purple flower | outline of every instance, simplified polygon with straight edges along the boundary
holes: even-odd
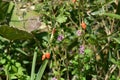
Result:
[[[54,77],[50,80],[56,80],[58,79]]]
[[[81,35],[81,31],[79,30],[78,29],[76,33],[79,37]]]
[[[64,38],[64,36],[63,35],[59,35],[57,39],[58,41],[62,41]]]
[[[81,45],[79,49],[79,53],[82,54],[84,54],[84,49],[85,49],[84,45]]]

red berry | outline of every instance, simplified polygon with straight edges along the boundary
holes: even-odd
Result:
[[[45,56],[48,60],[50,57],[50,53],[46,53]]]
[[[45,60],[46,57],[44,53],[42,56],[42,60]]]
[[[87,23],[83,22],[82,21],[81,26],[85,31],[86,27],[86,24]]]
[[[72,0],[73,3],[77,2],[75,1],[77,0]]]

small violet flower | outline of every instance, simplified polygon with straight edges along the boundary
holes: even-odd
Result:
[[[54,77],[50,80],[56,80],[58,79]]]
[[[76,33],[79,37],[81,35],[81,31],[79,30],[78,29]]]
[[[84,49],[85,49],[84,45],[81,45],[79,49],[79,53],[82,54],[84,54]]]
[[[64,36],[63,35],[59,35],[57,39],[58,41],[62,41],[64,38]]]

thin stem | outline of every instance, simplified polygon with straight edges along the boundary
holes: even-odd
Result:
[[[53,71],[56,71],[56,69],[58,73],[60,72],[59,65],[57,61],[55,51],[57,50],[53,49],[52,52],[53,50],[53,58],[56,65],[53,67]],[[56,75],[55,75],[58,80],[60,79],[60,74],[58,74]]]
[[[34,80],[35,76],[35,72],[34,74],[35,71],[35,68],[37,56],[37,51],[36,53],[37,48],[36,46],[33,58],[32,66],[31,75],[31,80]]]
[[[79,27],[78,26],[69,15],[68,17],[75,26],[75,27]]]
[[[6,74],[7,72],[6,79],[7,80],[11,80],[8,68],[7,69]]]
[[[117,66],[116,65],[112,65],[109,69],[106,75],[105,76],[105,80],[108,80],[111,74],[113,73]]]
[[[68,56],[66,50],[65,50],[66,62],[67,74],[67,80],[71,80],[69,78],[69,65]]]
[[[118,49],[117,52],[117,59],[120,60],[120,55]],[[117,69],[119,69],[118,78],[120,78],[120,68]]]
[[[79,64],[78,67],[78,79],[80,80],[81,75],[80,74],[81,68]],[[78,64],[82,63],[80,61],[80,54],[78,54]]]
[[[38,39],[32,34],[33,37],[38,46],[42,53],[44,53],[44,50],[43,52],[41,45],[40,47],[40,43]]]
[[[81,8],[80,4],[80,0],[79,1],[78,11],[79,17],[79,27],[81,23],[80,17],[80,13],[79,15],[80,11],[80,6]]]

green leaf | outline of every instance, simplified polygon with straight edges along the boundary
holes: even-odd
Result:
[[[88,49],[85,49],[85,52],[89,57],[92,56],[92,50]]]
[[[115,59],[113,58],[111,58],[110,61],[115,64],[117,63]]]
[[[116,43],[120,44],[120,38],[113,38],[113,39]]]
[[[78,69],[76,68],[72,71],[72,75],[76,74],[78,71]]]
[[[89,70],[90,68],[91,67],[87,64],[84,65],[86,70]]]
[[[15,48],[15,50],[27,56],[28,54],[26,52],[19,48]]]
[[[0,60],[1,65],[2,64],[5,64],[6,63],[6,59],[4,59]]]
[[[34,80],[35,76],[35,68],[37,56],[37,52],[36,51],[37,47],[36,46],[34,53],[32,64],[31,75],[31,80]]]
[[[0,45],[0,49],[3,49],[5,46],[6,45]]]
[[[32,34],[28,33],[25,31],[20,30],[12,27],[5,26],[1,26],[0,29],[0,34],[1,36],[10,40],[23,40],[32,38]]]
[[[66,22],[67,19],[68,18],[63,15],[58,15],[56,19],[57,22],[61,23]]]
[[[9,40],[1,36],[0,35],[0,40],[3,42],[7,41],[8,43],[9,41]]]
[[[16,73],[18,72],[16,71],[18,71],[16,66],[12,65],[11,67],[13,72]]]
[[[120,15],[112,13],[105,13],[102,15],[108,16],[112,18],[120,19]]]
[[[11,11],[14,7],[14,3],[13,2],[9,2],[9,6],[7,12],[7,13],[11,13]]]
[[[93,44],[93,45],[97,43],[97,39],[95,35],[91,34],[86,34],[85,37],[86,41],[91,44]]]
[[[91,15],[101,15],[104,11],[102,8],[98,10],[91,13]]]
[[[60,80],[66,80],[64,78],[60,78]]]
[[[17,62],[15,64],[16,67],[21,67],[21,64]]]
[[[21,67],[19,67],[18,70],[18,74],[23,75],[24,73],[22,72],[26,71]]]
[[[48,61],[49,60],[45,60],[41,66],[37,74],[37,76],[36,80],[41,80],[43,74],[47,65]]]
[[[0,22],[4,20],[6,16],[9,5],[9,2],[4,2],[0,1]]]
[[[74,61],[72,61],[72,64],[76,65],[80,64],[78,62]]]

